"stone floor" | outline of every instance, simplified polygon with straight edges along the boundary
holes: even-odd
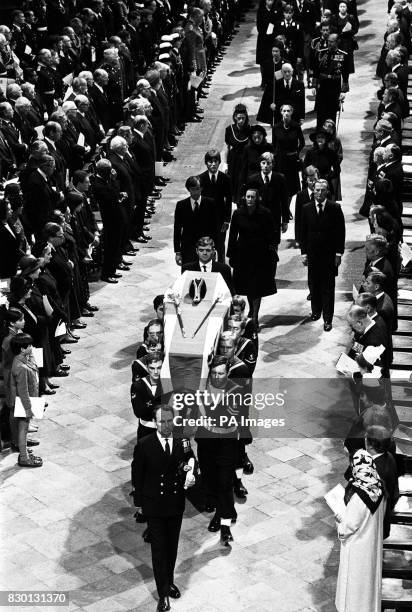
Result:
[[[62,379],[59,393],[49,401],[46,420],[39,425],[44,468],[31,471],[17,468],[15,454],[3,453],[0,459],[1,492],[0,589],[68,591],[71,610],[94,612],[148,611],[156,608],[149,547],[141,539],[142,527],[135,524],[129,494],[130,461],[137,427],[129,402],[130,364],[145,323],[152,316],[151,299],[166,288],[178,273],[172,253],[172,225],[175,200],[185,195],[184,179],[202,170],[203,153],[212,146],[223,149],[223,133],[236,102],[242,100],[255,115],[261,94],[259,72],[254,63],[255,29],[252,11],[215,74],[210,96],[205,102],[205,120],[201,125],[190,124],[177,149],[178,161],[164,169],[172,180],[164,191],[152,229],[153,241],[142,248],[132,268],[117,286],[94,285],[93,302],[101,308],[96,318],[89,320],[80,342],[72,348],[70,378]],[[235,541],[231,549],[221,549],[217,536],[207,532],[208,516],[200,514],[188,503],[183,527],[175,580],[182,589],[182,598],[172,606],[177,611],[221,611],[332,612],[339,551],[333,519],[321,496],[340,479],[346,462],[335,426],[341,416],[342,401],[330,402],[341,393],[333,365],[348,339],[345,318],[353,283],[359,279],[363,258],[361,243],[368,232],[367,223],[356,214],[363,191],[372,120],[370,111],[378,84],[372,77],[385,25],[384,6],[377,11],[371,0],[361,0],[356,76],[351,77],[351,88],[339,126],[345,157],[343,167],[343,206],[347,223],[347,246],[337,290],[336,316],[332,333],[324,334],[321,323],[304,323],[308,308],[305,274],[297,249],[292,248],[293,223],[283,241],[278,270],[279,294],[263,300],[259,361],[255,378],[270,380],[278,387],[282,378],[296,393],[285,409],[298,418],[282,438],[259,436],[249,451],[257,470],[244,481],[250,493],[246,503],[237,505],[239,519],[233,530]],[[308,403],[306,382],[323,381]],[[310,100],[305,133],[309,133],[315,122]]]

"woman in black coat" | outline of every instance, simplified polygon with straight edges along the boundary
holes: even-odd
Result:
[[[275,261],[277,261],[276,242],[276,234],[271,212],[260,204],[260,197],[258,189],[254,187],[246,190],[245,204],[241,206],[233,213],[230,228],[227,255],[229,259],[229,263],[233,269],[233,277],[236,293],[247,296],[250,310],[249,315],[253,317],[254,322],[258,326],[258,317],[262,297],[276,293],[275,270]]]
[[[338,156],[336,152],[328,147],[328,143],[332,136],[322,128],[318,130],[310,135],[310,140],[314,143],[312,149],[308,150],[305,156],[303,164],[304,168],[312,165],[318,169],[319,178],[327,180],[332,200],[336,199],[333,187],[333,179],[339,178],[340,170],[340,165]]]
[[[251,135],[249,143],[244,147],[242,155],[240,176],[241,190],[243,194],[249,178],[252,175],[260,172],[260,158],[263,153],[268,152],[273,153],[273,146],[266,141],[267,133],[264,127],[260,125],[255,125],[250,128]]]
[[[256,22],[258,34],[257,38],[256,55],[256,63],[261,65],[262,80],[261,87],[265,86],[264,77],[262,69],[262,65],[271,53],[272,46],[275,41],[274,25],[280,20],[282,19],[283,9],[281,0],[261,0],[257,13],[257,22]]]
[[[293,107],[288,104],[283,104],[280,110],[282,118],[280,122],[275,124],[272,131],[272,143],[275,148],[275,153],[278,171],[284,174],[287,183],[289,196],[290,198],[301,190],[299,174],[300,166],[300,153],[305,145],[305,141],[300,124],[292,120]]]
[[[233,114],[233,123],[225,129],[225,142],[227,146],[227,172],[231,182],[232,194],[232,200],[238,205],[241,195],[241,178],[240,180],[242,161],[242,157],[245,146],[249,143],[250,131],[249,118],[246,106],[239,104],[235,107]]]

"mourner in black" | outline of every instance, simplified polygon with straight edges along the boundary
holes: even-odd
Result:
[[[338,272],[345,246],[345,221],[340,205],[327,199],[328,185],[325,180],[320,180],[315,183],[314,192],[315,201],[304,205],[302,212],[301,250],[303,264],[308,266],[308,275],[311,285],[311,304],[312,310],[310,318],[315,321],[323,315],[325,332],[331,330],[334,311],[335,289],[335,277]]]
[[[231,293],[233,293],[233,283],[231,270],[228,265],[215,261],[215,256],[216,254],[214,242],[209,236],[203,236],[197,241],[196,246],[197,260],[183,265],[182,268],[182,273],[187,270],[191,271],[210,272],[216,272],[221,274],[227,285]]]

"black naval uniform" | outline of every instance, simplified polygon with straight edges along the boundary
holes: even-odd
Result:
[[[185,493],[184,486],[186,474],[183,468],[190,458],[194,457],[189,441],[185,439],[169,439],[170,455],[164,450],[158,433],[139,439],[135,447],[132,465],[132,481],[134,488],[134,502],[136,507],[141,507],[144,515],[147,519],[151,545],[153,572],[159,597],[167,597],[174,582],[174,571],[177,554],[179,538],[185,504]]]
[[[317,89],[315,109],[317,113],[317,127],[322,127],[326,119],[331,119],[336,123],[336,116],[340,106],[340,97],[341,93],[346,93],[349,89],[349,63],[348,54],[344,51],[340,49],[333,51],[327,49],[319,51],[315,62],[314,79],[314,85]]]
[[[160,380],[153,391],[149,376],[145,376],[132,383],[130,391],[131,395],[131,402],[134,413],[139,420],[139,424],[137,432],[137,438],[138,440],[156,431],[155,423],[153,417],[153,411],[156,405],[160,404],[162,395],[162,388]]]
[[[198,460],[207,499],[211,502],[216,500],[216,516],[222,519],[232,519],[235,514],[233,488],[235,471],[238,453],[238,427],[236,423],[224,422],[223,419],[234,417],[238,420],[242,410],[242,406],[235,403],[234,396],[242,392],[242,387],[229,379],[224,390],[214,388],[209,385],[208,390],[214,393],[223,393],[223,398],[213,410],[211,406],[203,405],[199,407],[200,412],[206,419],[210,418],[211,422],[205,421],[205,426],[198,427],[196,434]]]

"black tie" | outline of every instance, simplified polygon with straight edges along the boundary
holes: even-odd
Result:
[[[203,267],[203,271],[206,272],[206,266],[205,265],[201,266]]]
[[[165,439],[165,452],[168,457],[170,457],[171,454],[170,447],[168,439]]]
[[[214,186],[216,183],[216,176],[213,174],[212,173],[211,181]]]
[[[265,180],[264,178],[265,182],[265,183],[266,188],[269,184],[269,179],[268,175],[265,175]]]
[[[194,204],[194,211],[193,211],[196,215],[199,211],[199,205],[198,201],[195,201]]]
[[[323,214],[323,207],[322,203],[318,203],[319,215],[320,218]]]

